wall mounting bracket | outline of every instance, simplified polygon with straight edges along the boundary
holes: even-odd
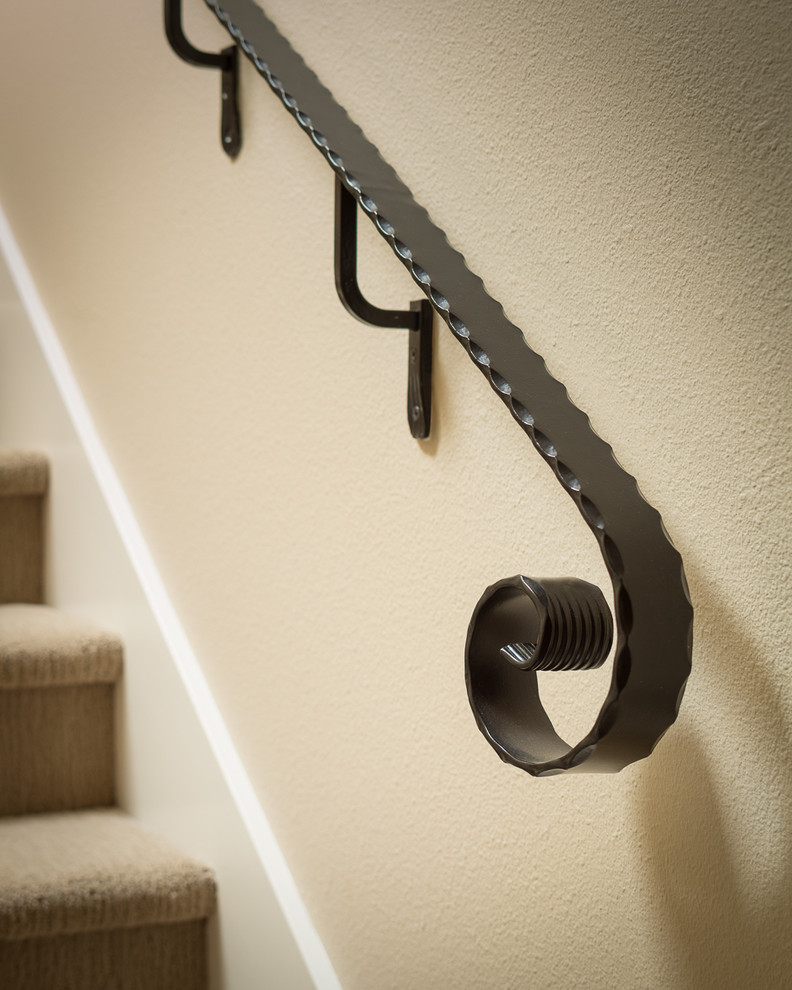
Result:
[[[237,156],[241,147],[241,134],[237,95],[239,69],[238,50],[236,45],[229,46],[218,53],[205,52],[195,48],[185,36],[182,25],[182,0],[164,0],[164,20],[166,36],[172,48],[180,57],[191,65],[221,69],[221,146],[228,156],[233,159]]]
[[[407,415],[411,434],[418,439],[429,438],[431,423],[431,393],[433,310],[428,300],[424,299],[410,302],[410,310],[385,310],[372,305],[362,294],[357,281],[357,220],[358,202],[346,188],[340,178],[336,177],[335,188],[335,246],[334,257],[335,283],[339,298],[348,312],[362,322],[372,326],[388,328],[406,328],[408,332],[408,382]]]

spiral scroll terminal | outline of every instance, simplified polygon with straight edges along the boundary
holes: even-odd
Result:
[[[613,641],[613,622],[608,605],[599,587],[575,578],[536,580],[518,575],[489,587],[476,607],[469,629],[466,656],[466,678],[470,703],[479,726],[501,758],[533,773],[542,773],[541,765],[560,758],[571,749],[556,733],[539,699],[536,671],[591,670],[604,664]]]

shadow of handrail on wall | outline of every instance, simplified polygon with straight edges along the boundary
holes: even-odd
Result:
[[[724,726],[716,740],[693,728],[689,717],[668,736],[640,779],[637,792],[643,873],[656,911],[666,919],[666,954],[670,969],[677,968],[679,989],[764,990],[792,986],[792,785],[789,717],[779,700],[777,687],[763,666],[763,658],[728,613],[696,597],[698,619],[710,641],[698,655],[722,657],[722,667],[708,672],[720,682],[711,699],[732,698],[733,710],[721,712],[720,725]],[[730,792],[715,780],[711,767],[730,746],[735,787]]]

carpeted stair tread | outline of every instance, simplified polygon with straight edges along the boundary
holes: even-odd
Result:
[[[13,817],[0,820],[0,939],[20,939],[182,922],[205,918],[214,911],[216,896],[211,870],[174,849],[168,842],[140,828],[130,817],[117,809],[97,809],[88,811]]]
[[[46,492],[48,481],[48,462],[44,455],[28,451],[4,448],[0,448],[0,497],[15,496],[41,495]]]
[[[116,636],[83,619],[44,605],[24,604],[1,604],[0,609],[0,688],[49,687],[77,684],[115,682],[121,675],[123,654],[121,642]]]

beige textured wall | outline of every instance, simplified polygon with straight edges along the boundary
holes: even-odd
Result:
[[[405,341],[351,321],[335,299],[332,277],[332,174],[248,65],[242,77],[244,152],[232,166],[217,148],[218,78],[180,63],[163,44],[157,2],[6,4],[0,36],[0,196],[182,617],[346,989],[776,988],[792,983],[792,823],[789,565],[790,12],[787,2],[716,0],[681,3],[366,0],[269,0],[266,8],[448,233],[657,506],[684,558],[697,611],[695,667],[679,721],[650,760],[617,776],[535,780],[501,764],[477,732],[465,696],[461,656],[470,611],[489,582],[517,572],[606,580],[595,546],[579,515],[444,328],[437,345],[436,431],[430,444],[412,442],[404,423]],[[587,728],[605,693],[603,672],[542,681],[558,723],[574,734]],[[368,229],[362,239],[363,285],[376,303],[400,305],[415,293],[407,276]],[[226,38],[200,3],[187,3],[192,38],[215,48]]]

